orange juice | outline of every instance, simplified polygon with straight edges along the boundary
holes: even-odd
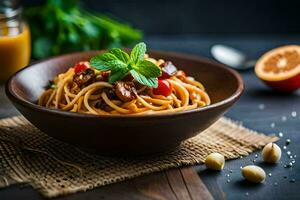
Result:
[[[2,33],[0,36],[0,82],[2,82],[8,79],[8,77],[12,75],[12,74],[25,66],[29,63],[31,50],[30,44],[31,46],[30,37],[30,33],[29,29],[27,25],[23,24],[23,27],[21,32],[16,34],[9,34],[10,32],[9,27],[4,30],[2,28]],[[7,34],[3,33],[7,32]]]

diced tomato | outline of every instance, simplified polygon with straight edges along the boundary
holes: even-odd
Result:
[[[158,82],[158,86],[157,88],[153,88],[153,94],[158,95],[162,95],[167,97],[168,96],[172,93],[172,86],[167,80],[163,80],[159,79]]]
[[[105,72],[101,72],[101,76],[102,76],[104,81],[107,81],[111,72],[109,71],[103,71]]]
[[[74,66],[75,73],[78,73],[83,71],[89,68],[90,68],[89,62],[85,61],[82,61],[78,63]]]
[[[163,71],[162,72],[162,73],[160,77],[158,78],[162,80],[164,79],[167,79],[171,77],[169,74]]]

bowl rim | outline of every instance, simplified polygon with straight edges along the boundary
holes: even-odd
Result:
[[[181,116],[189,114],[201,112],[224,106],[233,103],[239,99],[242,94],[244,90],[244,84],[243,80],[238,72],[221,63],[215,61],[204,57],[192,55],[181,53],[167,51],[149,50],[147,53],[161,54],[172,57],[176,57],[180,59],[187,59],[206,63],[215,65],[217,67],[227,71],[233,75],[237,81],[238,86],[233,94],[227,98],[223,100],[204,107],[202,107],[190,110],[182,111],[174,113],[162,113],[146,115],[140,114],[142,115],[94,115],[90,114],[69,112],[56,109],[42,107],[30,101],[26,100],[22,97],[13,92],[12,87],[12,82],[17,75],[23,71],[37,64],[49,61],[53,59],[58,59],[62,57],[74,56],[82,54],[89,54],[98,53],[107,50],[95,50],[93,51],[87,51],[75,52],[52,57],[32,63],[33,64],[28,65],[15,73],[9,78],[5,85],[5,90],[6,94],[11,101],[20,104],[25,107],[29,107],[31,109],[37,110],[41,112],[45,112],[51,114],[62,115],[66,117],[91,118],[114,118],[119,119],[132,118],[136,119],[143,118],[161,118],[170,117]]]

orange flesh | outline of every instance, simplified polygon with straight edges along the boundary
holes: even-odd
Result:
[[[285,46],[274,49],[268,52],[261,57],[257,62],[255,67],[255,71],[258,77],[265,81],[280,81],[289,79],[300,74],[300,46],[295,45],[291,45],[289,46]]]
[[[272,56],[267,60],[265,61],[264,66],[265,66],[264,69],[265,72],[272,72],[276,74],[292,70],[293,69],[300,65],[300,56],[298,52],[296,51],[286,51],[282,54],[279,54]]]

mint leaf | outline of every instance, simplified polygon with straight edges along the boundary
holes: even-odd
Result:
[[[144,59],[144,57],[146,50],[146,44],[142,42],[135,45],[135,46],[132,50],[130,56],[131,61],[135,64],[137,64],[139,60],[140,61]]]
[[[132,67],[139,73],[145,76],[145,77],[154,78],[159,77],[161,75],[161,71],[160,68],[153,63],[149,61],[145,60],[141,60],[143,61],[139,61],[137,65],[136,65]]]
[[[126,69],[128,68],[128,65],[125,63],[119,60],[111,60],[113,61],[109,61],[106,63],[109,67],[110,65],[111,70],[115,70]]]
[[[157,88],[158,86],[158,82],[157,78],[148,78],[138,72],[133,69],[133,70],[130,71],[130,72],[134,79],[140,83],[140,84],[145,85],[149,87]]]
[[[110,84],[112,84],[119,80],[123,79],[127,74],[128,74],[129,70],[124,68],[122,69],[120,69],[116,71],[112,70],[114,71],[111,71],[111,73],[109,77],[109,80],[108,80]]]
[[[120,60],[125,63],[127,63],[129,60],[129,55],[125,52],[118,48],[114,48],[109,51],[109,52],[114,55]]]
[[[117,48],[114,48],[105,53],[96,56],[91,58],[90,62],[92,67],[99,70],[104,71],[111,71],[109,78],[109,83],[113,83],[117,81],[122,79],[130,72],[134,79],[141,84],[150,87],[156,88],[158,85],[158,81],[157,77],[161,76],[161,72],[160,68],[150,61],[144,60],[144,56],[146,51],[146,47],[145,43],[141,42],[134,47],[131,52],[130,56],[122,50]]]
[[[97,55],[91,58],[90,61],[91,66],[101,71],[103,71],[112,70],[114,66],[113,67],[111,61],[114,61],[119,59],[114,55],[110,53],[102,53],[104,54]]]
[[[105,54],[98,55],[90,59],[91,66],[101,71],[116,70],[124,68],[127,68],[127,64],[120,60],[114,55],[110,53],[103,53]]]

